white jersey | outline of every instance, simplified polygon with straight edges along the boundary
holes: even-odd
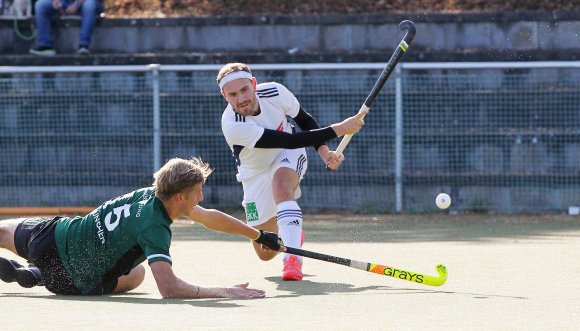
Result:
[[[282,149],[271,149],[253,148],[266,129],[270,129],[292,133],[293,129],[286,116],[294,118],[298,115],[300,104],[294,95],[283,85],[273,82],[257,84],[256,94],[261,112],[257,115],[245,117],[235,112],[229,103],[222,116],[222,131],[236,161],[238,170],[237,181],[242,181],[264,172],[271,167]]]

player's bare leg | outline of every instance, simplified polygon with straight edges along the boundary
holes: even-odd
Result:
[[[115,294],[127,292],[136,288],[143,282],[145,275],[145,269],[142,265],[138,265],[132,269],[128,275],[124,275],[118,278],[118,283],[114,290]]]
[[[279,252],[271,250],[264,248],[259,244],[254,241],[251,241],[256,252],[256,253],[261,260],[266,261],[273,259]],[[255,227],[255,228],[275,233],[278,233],[278,225],[276,221],[276,217],[273,217],[266,222]]]
[[[31,265],[27,267],[14,260],[0,258],[0,279],[5,282],[12,282],[16,281],[21,287],[29,288],[41,284],[41,275],[40,270],[36,267]],[[7,219],[9,220],[0,221],[0,247],[8,250],[18,255],[14,242],[14,234],[18,225],[24,220],[22,219]]]
[[[14,243],[14,235],[17,226],[21,223],[23,219],[8,219],[6,220],[0,221],[0,247],[9,250],[15,254],[17,253]]]

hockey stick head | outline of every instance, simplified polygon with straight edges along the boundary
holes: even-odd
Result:
[[[415,25],[412,21],[408,20],[403,20],[399,25],[400,30],[406,32],[405,36],[404,36],[403,40],[407,45],[411,43],[412,42],[414,38],[416,33],[416,29]]]
[[[438,278],[433,278],[429,280],[429,284],[426,285],[436,286],[440,286],[442,285],[446,282],[448,275],[448,274],[446,266],[442,264],[438,264],[436,267],[436,270],[439,276]]]

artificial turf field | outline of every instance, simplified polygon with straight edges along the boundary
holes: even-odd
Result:
[[[251,287],[267,290],[267,298],[251,300],[216,299],[190,300],[161,300],[148,267],[144,285],[125,295],[95,297],[55,296],[41,287],[24,289],[15,284],[0,283],[0,330],[55,330],[62,329],[143,331],[149,330],[472,330],[580,330],[580,218],[566,215],[529,216],[471,215],[313,215],[305,212],[306,249],[361,261],[377,263],[434,275],[436,263],[445,263],[449,272],[447,283],[440,287],[430,287],[321,261],[305,259],[304,270],[305,276],[303,282],[281,282],[281,259],[267,262],[258,261],[248,241],[229,235],[217,234],[183,220],[174,223],[174,240],[171,252],[176,275],[192,283],[204,286],[229,286],[249,281]],[[0,257],[14,257],[10,252],[0,251]]]

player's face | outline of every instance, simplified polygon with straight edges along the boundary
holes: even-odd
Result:
[[[198,183],[191,189],[184,192],[183,204],[184,214],[189,214],[193,208],[199,204],[199,202],[203,201],[204,197],[202,190],[203,186],[203,183]]]
[[[226,100],[230,103],[236,112],[244,116],[251,116],[257,113],[259,109],[259,105],[255,93],[256,82],[255,78],[251,80],[243,78],[240,78],[225,84],[222,90],[222,94]]]

